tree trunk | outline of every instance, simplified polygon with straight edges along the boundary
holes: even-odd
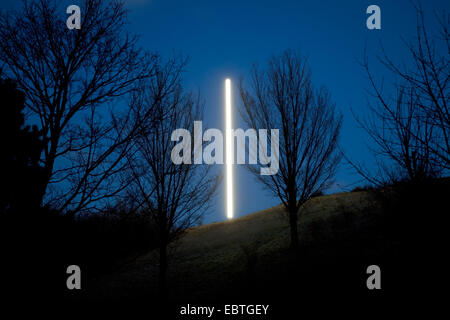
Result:
[[[296,206],[290,206],[289,211],[290,234],[291,238],[290,249],[298,249],[299,245],[298,238],[298,228],[297,224],[298,218],[297,213]]]
[[[159,294],[160,298],[164,300],[166,296],[167,290],[166,286],[167,272],[167,265],[168,267],[167,258],[167,245],[165,241],[162,241],[160,247],[160,254],[159,275],[159,279],[158,284]]]
[[[39,188],[36,192],[37,194],[36,199],[36,203],[35,204],[37,208],[41,207],[43,205],[44,199],[47,189],[49,183],[51,178],[51,171],[46,167],[43,168],[43,173],[39,176],[38,187]]]
[[[50,148],[50,154],[46,157],[45,161],[46,159],[45,165],[43,169],[43,173],[41,177],[39,195],[39,206],[43,205],[43,201],[51,178],[53,173],[53,169],[55,161],[55,155],[57,151],[56,147],[57,143],[58,142],[53,142]]]

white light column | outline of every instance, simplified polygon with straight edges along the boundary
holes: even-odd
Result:
[[[225,97],[226,119],[226,180],[227,214],[227,218],[232,220],[233,216],[233,179],[232,164],[233,160],[232,139],[232,122],[231,99],[231,83],[230,79],[226,79],[225,84]]]

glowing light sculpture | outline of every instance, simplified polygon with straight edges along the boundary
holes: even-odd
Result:
[[[232,219],[234,214],[233,211],[233,173],[232,169],[233,159],[232,129],[232,122],[231,99],[231,80],[226,78],[225,83],[225,96],[226,130],[226,182],[227,216],[228,219]]]

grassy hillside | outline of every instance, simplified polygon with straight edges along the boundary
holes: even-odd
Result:
[[[299,222],[300,252],[294,254],[288,250],[289,242],[289,227],[287,217],[281,205],[229,221],[214,223],[190,229],[181,240],[171,246],[170,250],[171,256],[168,282],[170,299],[174,301],[216,301],[228,297],[239,297],[248,293],[264,296],[288,288],[291,276],[305,274],[304,280],[310,278],[311,272],[344,259],[363,259],[381,255],[384,249],[382,238],[367,232],[375,223],[378,210],[372,195],[364,191],[321,196],[311,199],[301,210]],[[88,287],[90,299],[115,299],[149,297],[155,293],[157,288],[158,254],[156,250],[142,256],[112,273],[96,279]],[[370,243],[364,244],[366,235],[370,235]],[[366,270],[357,270],[356,276],[363,274]],[[335,251],[337,245],[340,249]]]

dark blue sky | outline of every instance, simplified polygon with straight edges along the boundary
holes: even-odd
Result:
[[[146,0],[127,0],[130,11],[130,29],[139,34],[142,48],[160,52],[165,57],[180,53],[190,58],[184,77],[186,86],[191,89],[199,90],[205,102],[206,119],[209,126],[223,129],[223,97],[224,79],[229,76],[235,85],[240,76],[246,77],[253,63],[257,62],[263,65],[272,54],[277,54],[288,48],[299,50],[308,57],[315,85],[328,87],[337,106],[344,116],[341,145],[350,158],[364,162],[370,166],[373,162],[367,148],[367,137],[354,120],[350,108],[362,116],[367,109],[365,89],[369,86],[362,68],[356,61],[362,57],[365,45],[372,60],[380,53],[380,42],[395,61],[407,61],[405,48],[400,38],[410,39],[415,33],[415,12],[410,1],[354,1],[346,0],[298,1],[236,0],[220,1],[206,0],[196,1]],[[278,204],[279,200],[263,190],[254,178],[243,167],[235,166],[235,215],[240,216]],[[337,183],[331,191],[335,192],[345,190],[361,179],[343,164],[336,178]],[[434,13],[450,9],[450,1],[434,1],[422,2],[431,30],[434,26]],[[367,30],[366,25],[366,7],[376,3],[381,9],[381,30]],[[216,221],[225,219],[225,207],[224,188],[221,189],[215,208],[204,222]],[[241,103],[237,95],[238,88],[234,87],[234,109],[239,108]],[[10,8],[16,1],[2,1],[1,8]],[[378,68],[375,75],[381,77],[385,70]],[[240,124],[236,111],[234,123]],[[73,0],[70,4],[78,4],[79,1]]]

